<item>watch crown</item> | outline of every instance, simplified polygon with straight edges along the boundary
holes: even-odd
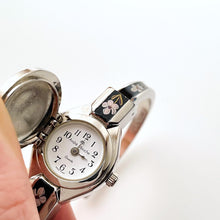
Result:
[[[113,173],[112,172],[106,181],[106,185],[110,187],[114,186],[114,185],[117,181],[118,180],[118,176],[115,174]]]

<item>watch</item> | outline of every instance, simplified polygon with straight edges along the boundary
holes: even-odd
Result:
[[[27,69],[18,73],[7,82],[1,91],[2,97],[8,110],[15,128],[19,142],[21,147],[32,145],[33,150],[29,174],[39,214],[41,220],[48,219],[54,216],[59,209],[61,205],[73,199],[90,194],[93,190],[98,188],[105,184],[108,186],[113,186],[118,178],[114,170],[115,164],[135,137],[149,112],[154,100],[154,91],[148,87],[142,82],[134,82],[118,90],[109,87],[91,104],[76,108],[70,110],[62,113],[58,112],[61,99],[61,87],[60,82],[56,75],[46,70],[31,70]],[[122,129],[127,126],[128,128],[122,138]]]

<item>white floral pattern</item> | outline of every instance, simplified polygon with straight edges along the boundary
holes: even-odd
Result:
[[[131,91],[134,92],[141,92],[144,88],[139,84],[134,85],[134,83],[131,88]]]
[[[35,198],[37,207],[40,206],[40,205],[45,203],[47,199],[46,200],[45,191],[44,187],[40,187],[37,191],[36,189],[36,187],[33,191]]]
[[[119,105],[115,103],[114,102],[113,100],[109,100],[105,102],[102,104],[103,109],[104,107],[103,112],[104,113],[102,114],[107,115],[111,113],[113,116],[117,111],[118,108],[119,110]]]

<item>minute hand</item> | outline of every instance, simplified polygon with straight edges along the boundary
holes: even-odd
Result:
[[[76,148],[80,149],[82,147],[84,147],[82,146],[86,143],[83,141],[81,141],[81,144]],[[85,156],[84,156],[79,153],[78,154],[82,159],[87,160]]]

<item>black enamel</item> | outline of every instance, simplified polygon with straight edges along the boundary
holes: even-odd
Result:
[[[36,193],[37,192],[39,188],[43,187],[45,191],[44,197],[45,195],[46,199],[47,202],[48,199],[54,191],[54,188],[52,187],[43,180],[42,179],[38,179],[40,180],[37,180],[32,188],[34,189],[32,190],[36,189]],[[41,204],[41,205],[37,207],[38,211],[39,213],[42,208],[44,204]]]
[[[131,84],[128,86],[120,90],[120,92],[124,95],[129,99],[131,99],[136,96],[140,93],[146,89],[147,89],[147,87],[144,83],[140,82],[136,82],[132,84]],[[137,87],[140,89],[138,90],[137,88],[137,91],[132,90],[133,87]]]

